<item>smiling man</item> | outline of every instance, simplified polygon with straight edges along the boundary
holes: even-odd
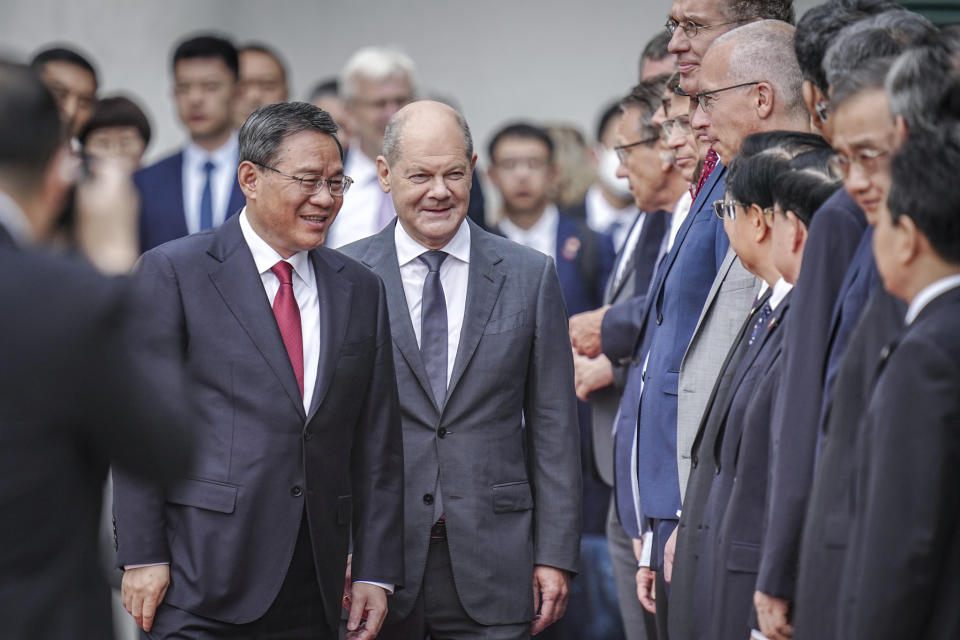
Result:
[[[401,548],[403,456],[384,284],[356,262],[321,246],[348,189],[335,125],[327,113],[305,103],[281,103],[263,107],[252,114],[240,132],[239,181],[249,204],[217,229],[174,241],[143,255],[137,275],[155,305],[139,339],[145,364],[159,374],[183,361],[190,379],[192,425],[197,437],[197,462],[188,475],[163,490],[115,476],[115,503],[118,562],[124,568],[123,603],[150,638],[217,637],[328,638],[336,635],[349,543],[353,548],[350,629],[357,630],[362,614],[367,620],[357,639],[374,638],[385,615],[386,593],[404,580]]]
[[[394,360],[401,401],[405,455],[404,588],[391,598],[390,617],[380,637],[399,640],[421,640],[425,637],[523,639],[542,630],[564,614],[570,577],[577,570],[581,522],[581,488],[577,412],[565,311],[556,267],[546,255],[484,231],[466,219],[475,156],[468,125],[459,113],[437,102],[421,101],[405,106],[390,119],[384,139],[384,154],[377,158],[379,185],[391,197],[398,218],[377,234],[341,249],[365,264],[385,282],[393,332]]]

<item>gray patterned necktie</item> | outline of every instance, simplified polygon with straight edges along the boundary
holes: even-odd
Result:
[[[429,251],[418,257],[429,268],[424,282],[421,309],[421,320],[420,351],[437,405],[441,407],[445,399],[447,386],[448,342],[448,330],[446,302],[440,278],[439,269],[448,254],[442,251]]]

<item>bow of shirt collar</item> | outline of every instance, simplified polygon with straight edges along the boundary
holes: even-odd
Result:
[[[429,250],[412,238],[398,221],[395,227],[395,242],[399,266],[402,267]],[[455,235],[441,250],[447,253],[452,257],[468,265],[470,261],[470,232],[469,223],[464,219]]]
[[[262,275],[270,271],[277,262],[285,260],[292,265],[295,275],[308,287],[312,289],[315,285],[315,279],[310,263],[308,251],[301,251],[285,259],[254,231],[246,215],[246,207],[244,207],[239,216],[239,222],[243,236],[252,254],[258,272]]]

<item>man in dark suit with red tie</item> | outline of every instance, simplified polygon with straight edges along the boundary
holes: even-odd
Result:
[[[335,637],[349,546],[352,539],[351,632],[366,618],[359,639],[374,638],[386,611],[386,594],[402,582],[402,445],[385,290],[381,280],[353,260],[320,246],[351,182],[344,174],[336,126],[328,114],[304,102],[264,106],[252,114],[241,130],[238,179],[249,204],[221,227],[169,243],[142,256],[138,278],[156,303],[140,337],[142,359],[159,367],[182,359],[188,372],[193,427],[198,439],[197,462],[187,475],[162,492],[117,475],[115,493],[118,563],[126,569],[123,584],[124,604],[151,638],[217,637],[324,638]]]

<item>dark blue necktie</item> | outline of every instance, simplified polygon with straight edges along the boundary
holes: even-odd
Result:
[[[440,278],[439,269],[448,254],[441,251],[429,251],[418,257],[429,269],[424,281],[421,309],[421,332],[420,351],[438,408],[442,406],[445,399],[447,386],[448,343],[447,312],[444,294]]]
[[[216,166],[214,163],[208,160],[203,167],[205,174],[205,182],[202,194],[200,208],[200,231],[205,230],[214,226],[213,219],[212,196],[211,175]]]
[[[772,313],[772,309],[768,299],[758,313],[750,334],[748,342],[748,346],[752,346],[761,333],[762,329]]]

